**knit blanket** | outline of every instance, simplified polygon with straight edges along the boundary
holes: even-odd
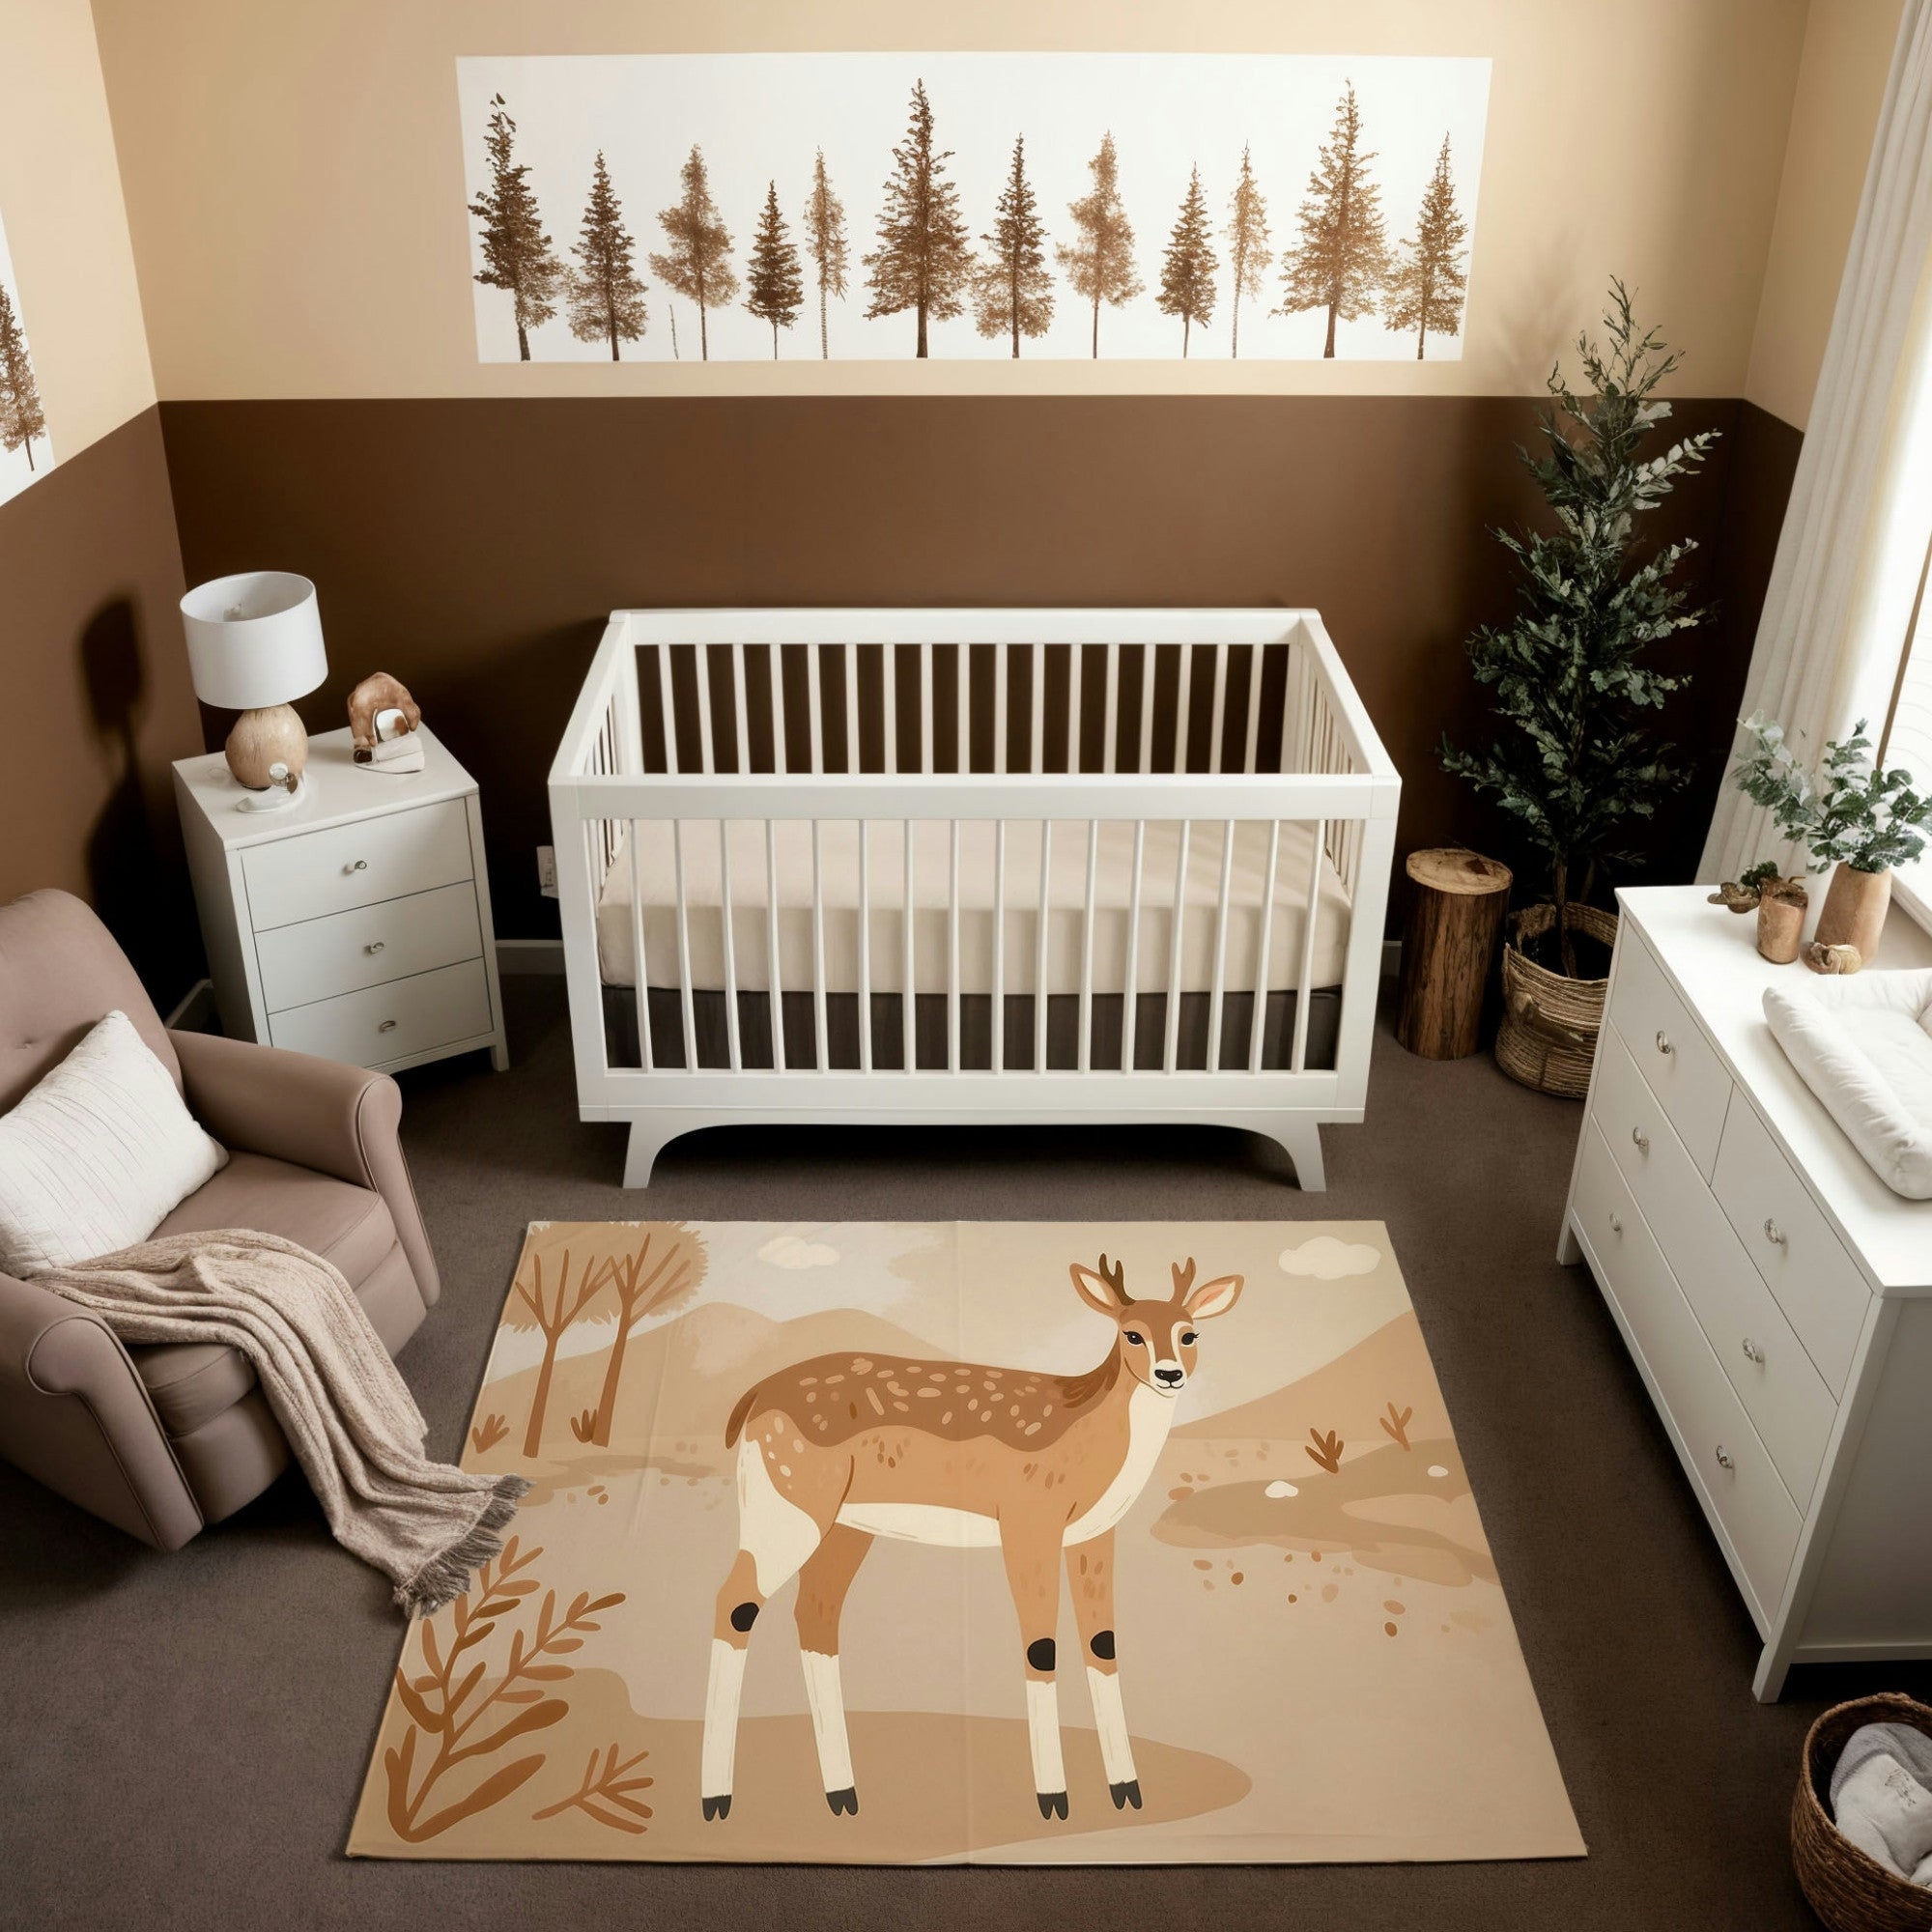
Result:
[[[521,1476],[473,1474],[425,1457],[426,1422],[346,1279],[331,1264],[290,1241],[257,1231],[224,1230],[157,1238],[33,1278],[39,1285],[99,1316],[124,1344],[228,1344],[245,1355],[337,1542],[392,1579],[395,1602],[412,1617],[430,1614],[465,1592],[476,1568],[495,1555],[527,1484]]]

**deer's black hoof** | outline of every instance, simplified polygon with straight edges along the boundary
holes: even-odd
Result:
[[[706,1821],[727,1819],[732,1802],[730,1794],[720,1797],[703,1796],[701,1800],[703,1816]]]
[[[835,1815],[858,1815],[859,1805],[855,1787],[847,1787],[840,1790],[826,1792],[828,1806]]]
[[[1130,1805],[1136,1809],[1142,1808],[1142,1796],[1138,1780],[1134,1779],[1128,1781],[1110,1784],[1110,1791],[1116,1809],[1122,1809]]]
[[[1068,1801],[1065,1790],[1055,1793],[1037,1793],[1040,1814],[1043,1819],[1059,1818],[1065,1820],[1068,1815]]]

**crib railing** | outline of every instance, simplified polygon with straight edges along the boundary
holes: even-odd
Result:
[[[635,1118],[641,1105],[773,1116],[807,1105],[807,1079],[863,1115],[862,1082],[892,1080],[895,1118],[911,1106],[963,1119],[978,1106],[1040,1108],[1046,1114],[1122,1113],[1121,1089],[1094,1104],[1081,1083],[1130,1082],[1153,1117],[1229,1107],[1315,1106],[1333,1119],[1358,1117],[1365,1086],[1399,781],[1316,614],[1291,611],[620,611],[607,629],[551,774],[551,793],[582,1109],[586,1118]],[[627,867],[635,1052],[613,1059],[599,980],[596,905],[611,867]],[[848,1040],[829,1021],[823,869],[833,849],[858,865],[857,985]],[[1331,1053],[1310,1053],[1323,867],[1330,867],[1347,906],[1346,960]],[[781,829],[810,821],[810,970],[788,984],[781,924]],[[1124,964],[1117,984],[1095,985],[1095,933],[1122,910],[1095,902],[1099,854],[1105,838],[1132,843]],[[961,840],[991,843],[990,957],[962,975]],[[1194,850],[1214,862],[1205,1009],[1190,1015],[1181,992]],[[1283,1002],[1275,917],[1283,849],[1306,835],[1307,906]],[[647,952],[644,840],[669,837],[672,939]],[[916,827],[948,824],[942,931],[920,910]],[[724,1010],[712,1052],[700,1047],[693,933],[711,945],[715,920]],[[1048,953],[1058,915],[1080,952],[1074,993],[1052,994]],[[1054,903],[1052,854],[1072,840],[1085,895]],[[723,904],[695,907],[686,885],[700,839]],[[1154,876],[1146,861],[1151,826],[1179,840],[1171,875]],[[1141,930],[1168,893],[1165,958]],[[1266,852],[1256,878],[1236,878],[1239,839]],[[1032,948],[1009,943],[1009,915],[1032,914]],[[1073,1014],[1070,1043],[1053,1003]]]

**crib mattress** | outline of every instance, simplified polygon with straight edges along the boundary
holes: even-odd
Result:
[[[1304,823],[1282,824],[1269,931],[1266,985],[1274,991],[1297,987],[1310,898],[1316,907],[1311,989],[1342,982],[1351,909],[1343,882]],[[913,830],[915,992],[949,990],[951,822],[916,821]],[[1096,851],[1092,989],[1102,995],[1125,990],[1133,881],[1134,825],[1102,824]],[[1077,994],[1082,976],[1088,851],[1085,824],[1056,826],[1051,845],[1045,991]],[[859,989],[859,827],[840,821],[821,829],[824,972],[828,993]],[[683,849],[692,985],[714,990],[724,987],[723,867],[718,824],[686,823]],[[781,986],[790,993],[813,986],[812,826],[800,820],[776,826],[779,956]],[[991,993],[994,951],[995,827],[978,821],[960,825],[958,949],[961,992]],[[741,991],[770,989],[764,824],[747,821],[728,824],[735,979]],[[1189,831],[1179,991],[1208,992],[1213,980],[1225,827],[1218,822],[1195,822]],[[874,992],[903,991],[904,830],[896,821],[868,827],[869,970]],[[1179,824],[1150,821],[1146,828],[1135,982],[1140,992],[1168,991]],[[669,823],[641,825],[636,863],[649,986],[679,985],[675,862]],[[1036,992],[1041,838],[1037,824],[1008,828],[1005,871],[1005,991]],[[1224,984],[1230,991],[1253,987],[1269,838],[1267,823],[1236,824],[1226,933]],[[597,910],[599,967],[605,984],[634,987],[639,980],[632,906],[634,869],[627,829],[605,876]]]

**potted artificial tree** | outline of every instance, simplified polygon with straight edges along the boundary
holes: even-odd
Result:
[[[1645,664],[1650,647],[1700,622],[1674,576],[1694,544],[1685,539],[1656,548],[1638,542],[1636,520],[1670,495],[1675,478],[1702,464],[1717,435],[1707,431],[1645,453],[1671,406],[1655,393],[1679,363],[1654,328],[1638,328],[1625,285],[1612,280],[1602,349],[1585,334],[1577,345],[1588,393],[1573,394],[1557,368],[1547,384],[1554,404],[1540,414],[1541,454],[1518,451],[1552,512],[1554,528],[1521,535],[1494,532],[1520,568],[1520,610],[1510,624],[1480,629],[1466,645],[1478,681],[1494,689],[1494,713],[1508,728],[1485,751],[1459,751],[1444,739],[1441,762],[1496,803],[1547,867],[1547,897],[1517,916],[1504,953],[1505,1012],[1496,1056],[1511,1076],[1547,1092],[1579,1096],[1585,1092],[1602,1014],[1616,917],[1591,903],[1605,867],[1634,863],[1617,839],[1626,821],[1646,818],[1690,774],[1646,727],[1646,718],[1687,680]]]

